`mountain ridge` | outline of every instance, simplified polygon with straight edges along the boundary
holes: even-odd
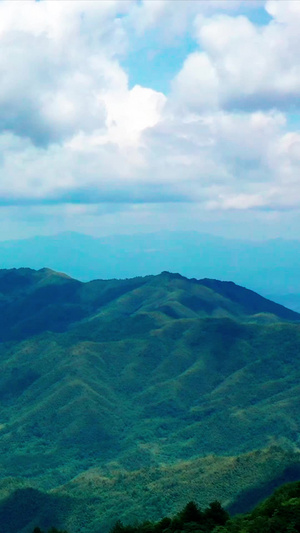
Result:
[[[299,315],[231,282],[188,279],[181,275],[163,271],[160,275],[121,280],[98,280],[84,283],[46,269],[37,270],[0,270],[0,308],[2,315],[0,351],[0,475],[10,503],[22,500],[24,493],[13,499],[14,488],[31,487],[44,494],[26,492],[24,498],[36,495],[48,513],[53,507],[46,494],[50,491],[68,500],[71,506],[69,518],[63,517],[61,524],[73,531],[80,531],[80,514],[90,478],[101,485],[101,495],[95,497],[99,511],[110,520],[106,510],[110,493],[125,516],[134,517],[140,510],[142,499],[126,512],[121,489],[134,490],[134,479],[146,484],[146,472],[156,472],[149,505],[154,516],[159,516],[162,494],[168,491],[163,478],[176,477],[173,496],[182,489],[187,499],[195,488],[195,476],[206,475],[208,495],[218,478],[217,463],[224,475],[222,483],[230,483],[232,465],[237,470],[229,505],[234,505],[242,490],[260,490],[255,480],[239,481],[245,453],[258,468],[259,484],[269,486],[286,471],[287,482],[299,465],[299,414],[300,330]],[[85,531],[93,533],[94,516],[100,517],[94,505]],[[73,489],[78,482],[83,499],[76,509]],[[26,520],[20,531],[29,532],[32,522]],[[111,492],[104,498],[104,485]],[[275,468],[280,456],[282,464]]]
[[[15,326],[19,316],[25,322],[21,328],[24,337],[25,331],[31,335],[47,329],[54,331],[62,331],[70,325],[84,319],[110,303],[117,302],[118,306],[115,311],[121,310],[122,297],[131,293],[131,305],[139,306],[137,301],[143,302],[140,307],[145,307],[146,294],[142,294],[142,287],[148,287],[157,300],[162,302],[160,312],[174,318],[197,316],[200,312],[209,315],[224,307],[223,314],[230,316],[243,313],[247,316],[263,313],[270,313],[284,320],[300,320],[299,314],[267,299],[250,290],[233,283],[205,278],[201,280],[189,279],[182,275],[165,271],[158,275],[125,279],[96,280],[84,283],[74,279],[69,276],[46,268],[40,270],[26,269],[0,270],[0,309],[5,310],[5,318],[0,329],[0,339],[5,340],[22,338],[22,332]],[[129,309],[127,300],[126,314],[138,311],[137,307]],[[191,287],[191,294],[180,302],[181,294],[189,292]],[[9,337],[10,321],[15,332]],[[152,304],[152,311],[157,311],[157,307]],[[62,307],[66,314],[62,317]],[[13,294],[13,301],[9,304]],[[24,318],[26,306],[26,320]],[[30,312],[32,316],[30,325]]]
[[[299,273],[300,263],[300,242],[295,240],[273,239],[262,241],[240,240],[189,231],[182,232],[171,231],[166,232],[126,235],[116,235],[97,237],[71,232],[61,233],[54,236],[44,236],[12,241],[0,241],[0,267],[27,266],[33,268],[40,268],[45,265],[59,271],[64,271],[73,277],[85,281],[97,278],[120,278],[151,274],[155,275],[164,270],[175,270],[189,277],[221,279],[222,278],[234,280],[238,283],[266,296],[274,295],[274,299],[284,304],[286,300],[284,295],[300,293]],[[293,306],[297,306],[297,301],[290,300]]]

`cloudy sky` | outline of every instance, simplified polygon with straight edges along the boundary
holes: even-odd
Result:
[[[74,230],[97,235],[126,232],[190,229],[235,237],[260,238],[281,236],[298,238],[300,231],[300,0],[98,0],[4,0],[0,1],[0,238],[4,239]]]

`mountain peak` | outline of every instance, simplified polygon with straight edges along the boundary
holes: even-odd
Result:
[[[183,276],[179,273],[175,273],[168,271],[162,271],[158,276],[158,277],[170,279],[189,279]]]
[[[242,493],[246,486],[257,487],[257,479],[266,479],[268,483],[299,463],[299,458],[275,454],[267,470],[253,451],[253,460],[236,461],[233,456],[264,448],[271,442],[286,442],[291,449],[298,444],[299,406],[297,391],[300,368],[300,328],[287,320],[300,320],[298,315],[236,284],[212,279],[190,279],[165,271],[158,275],[129,279],[98,280],[82,283],[44,267],[38,271],[27,269],[0,272],[0,341],[13,341],[0,344],[0,414],[1,428],[0,451],[3,483],[13,484],[16,477],[29,478],[34,487],[52,488],[93,467],[103,467],[103,473],[96,483],[90,483],[89,472],[83,478],[97,490],[97,506],[105,493],[110,503],[121,496],[113,492],[114,482],[110,482],[110,472],[127,472],[136,489],[136,471],[142,475],[140,486],[149,486],[149,467],[172,468],[162,491],[166,495],[173,483],[180,462],[183,474],[179,474],[188,490],[194,486],[196,495],[219,485],[217,470],[222,471],[221,461],[228,457],[228,472],[239,470],[236,492]],[[248,464],[260,465],[266,478],[261,477],[260,470],[252,471]],[[81,490],[77,477],[67,489]],[[40,496],[29,491],[24,498],[36,500]],[[205,471],[203,490],[199,491],[199,481]],[[121,489],[128,493],[126,475]],[[94,521],[85,529],[95,531]],[[22,530],[13,526],[7,533]],[[178,479],[175,493],[181,493]],[[248,485],[240,485],[248,476]]]
[[[0,341],[25,338],[46,331],[64,331],[84,319],[89,320],[98,315],[118,317],[129,316],[134,323],[137,316],[148,317],[147,327],[162,320],[217,318],[225,317],[244,322],[251,321],[300,321],[300,315],[253,292],[232,282],[226,282],[207,278],[200,280],[186,278],[180,274],[164,271],[159,275],[120,280],[96,280],[85,284],[47,267],[39,270],[25,269],[0,270],[0,300],[3,319],[0,328]],[[128,331],[122,332],[126,336],[130,335],[130,329],[127,325]]]

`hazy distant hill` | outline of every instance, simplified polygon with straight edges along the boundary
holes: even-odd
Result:
[[[29,486],[45,490],[66,484],[64,488],[55,490],[50,499],[40,496],[47,509],[61,509],[55,498],[63,497],[61,524],[65,524],[67,513],[71,531],[79,531],[80,500],[86,500],[87,487],[95,487],[97,495],[90,511],[112,520],[112,515],[106,512],[109,497],[128,519],[139,512],[145,495],[124,501],[123,489],[135,492],[135,480],[144,487],[149,467],[153,471],[150,508],[155,517],[159,515],[162,495],[168,493],[166,479],[170,475],[172,501],[191,499],[194,476],[205,475],[210,481],[206,494],[219,494],[216,480],[220,477],[220,486],[231,485],[228,505],[237,501],[242,490],[251,489],[256,494],[266,491],[280,478],[288,480],[299,471],[298,439],[300,388],[300,315],[233,283],[208,279],[196,280],[169,273],[123,280],[95,281],[83,283],[49,269],[35,270],[26,269],[0,270],[0,434],[1,472],[0,496],[10,495],[14,488]],[[251,465],[257,463],[257,479],[245,477],[243,463],[225,457],[251,453]],[[27,512],[23,515],[25,531],[30,521]],[[93,532],[92,519],[85,527],[87,532]],[[213,454],[213,458],[203,463],[200,459]],[[72,485],[67,482],[82,472]],[[81,494],[73,500],[76,486]],[[231,479],[231,463],[236,474]],[[95,472],[85,473],[89,468],[99,469]],[[4,530],[0,511],[0,530]],[[283,449],[269,448],[275,444]],[[256,455],[255,449],[265,450]]]
[[[286,300],[286,295],[300,294],[300,241],[277,239],[259,242],[235,240],[193,232],[160,232],[162,233],[109,236],[100,238],[74,233],[63,233],[57,236],[39,237],[15,241],[0,242],[0,268],[26,267],[39,269],[46,266],[58,271],[63,271],[76,278],[81,280],[120,278],[157,274],[165,270],[177,271],[186,276],[200,278],[207,277],[233,281],[266,295],[271,295],[282,304],[289,302],[294,309],[299,309],[300,298]]]

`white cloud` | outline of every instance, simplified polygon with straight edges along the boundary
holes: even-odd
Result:
[[[122,27],[121,19],[115,16],[129,9],[132,2],[122,0],[105,2],[84,1],[64,2],[45,0],[40,2],[16,2],[4,1],[0,2],[0,73],[2,81],[0,91],[0,128],[30,138],[37,144],[46,145],[50,142],[60,141],[80,130],[87,132],[104,126],[106,118],[105,105],[102,94],[120,87],[127,89],[127,77],[115,58],[127,48],[127,37]]]
[[[219,83],[218,74],[215,68],[207,54],[202,52],[196,52],[189,55],[184,64],[182,69],[176,77],[173,83],[173,91],[175,94],[177,107],[204,112],[207,110],[211,110],[219,107]]]
[[[241,113],[216,112],[209,115],[191,118],[183,123],[182,119],[170,121],[156,127],[148,132],[148,150],[152,149],[148,159],[148,166],[152,175],[161,177],[161,183],[168,183],[185,199],[202,203],[206,208],[245,209],[256,207],[265,208],[280,207],[274,193],[270,194],[270,188],[281,188],[286,177],[287,167],[294,176],[299,170],[299,161],[291,155],[298,152],[297,136],[293,136],[293,150],[290,154],[285,147],[285,117],[280,113],[267,113],[257,112],[249,114]],[[282,208],[287,200],[282,198]]]
[[[195,16],[199,13],[208,15],[217,11],[222,12],[233,12],[244,4],[245,0],[176,0],[176,4],[169,0],[143,0],[132,7],[130,15],[129,21],[139,34],[141,34],[149,30],[159,28],[162,32],[163,38],[168,41],[177,36],[181,35],[189,27]],[[262,0],[251,0],[246,6],[250,10],[262,4]]]
[[[269,14],[280,23],[297,26],[300,16],[300,5],[299,1],[291,0],[285,0],[285,2],[278,2],[278,0],[270,0],[266,2],[266,9]]]
[[[205,17],[201,14],[196,17],[195,22],[196,34],[202,51],[187,58],[182,70],[178,75],[173,85],[174,99],[184,100],[187,107],[200,110],[205,106],[214,106],[218,104],[221,108],[250,110],[278,108],[284,110],[292,109],[299,105],[300,77],[300,61],[298,52],[300,45],[300,35],[299,31],[300,17],[299,2],[286,0],[285,2],[268,2],[266,7],[274,19],[267,26],[257,26],[244,16],[215,15],[211,17]]]
[[[119,145],[132,145],[139,141],[140,133],[147,128],[153,127],[160,119],[163,108],[166,102],[166,96],[153,90],[136,85],[129,91],[116,91],[107,93],[103,99],[105,103],[107,114],[106,125],[108,130],[106,139]]]
[[[213,13],[217,6],[225,10],[235,9],[239,2],[177,2],[175,11],[173,3],[165,0],[137,2],[121,0],[102,2],[44,0],[40,2],[0,2],[0,73],[2,81],[0,89],[0,193],[2,204],[27,203],[96,204],[101,202],[128,203],[180,202],[195,203],[205,210],[281,210],[299,207],[300,138],[298,132],[289,132],[285,111],[299,104],[300,78],[299,45],[300,3],[286,1],[284,10],[279,2],[267,2],[267,9],[275,19],[265,27],[258,27],[246,18]],[[172,92],[168,97],[150,88],[139,85],[129,88],[128,77],[119,60],[126,51],[133,26],[141,33],[153,28],[168,28],[172,36],[183,32],[193,18],[200,49],[189,55],[173,82]]]

